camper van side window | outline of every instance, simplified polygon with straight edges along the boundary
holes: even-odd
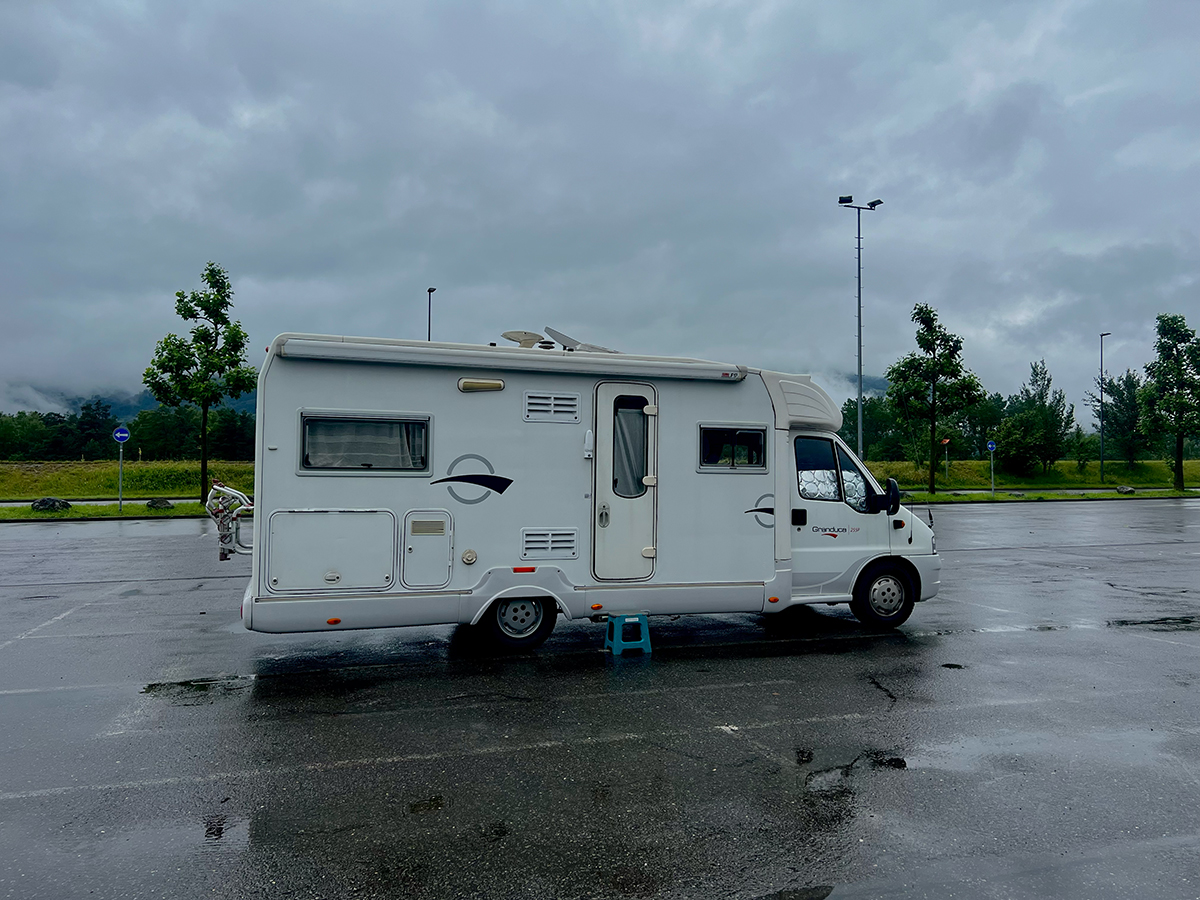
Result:
[[[844,494],[846,503],[857,511],[865,514],[868,510],[868,493],[874,493],[869,487],[866,478],[845,450],[839,446],[837,450],[841,469]]]
[[[625,498],[636,498],[646,493],[647,488],[642,479],[647,474],[648,434],[646,415],[644,411],[647,403],[646,397],[623,395],[614,400],[613,457],[613,490],[616,495]]]
[[[705,468],[728,469],[765,469],[765,430],[725,428],[700,426],[700,465]]]
[[[304,422],[303,468],[370,471],[421,471],[428,468],[428,422],[417,420],[391,420],[370,418],[306,417]]]
[[[826,500],[837,501],[841,500],[837,464],[835,458],[833,444],[830,440],[817,438],[798,437],[794,440],[798,475],[798,488],[801,498],[812,500]]]

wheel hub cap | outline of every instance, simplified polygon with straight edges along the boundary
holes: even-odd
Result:
[[[542,610],[540,602],[526,598],[503,601],[498,605],[497,614],[500,627],[504,633],[512,637],[524,637],[535,631],[542,621]]]
[[[900,581],[893,576],[889,575],[877,579],[871,586],[869,601],[873,610],[882,616],[892,616],[902,607],[904,600],[904,588]]]

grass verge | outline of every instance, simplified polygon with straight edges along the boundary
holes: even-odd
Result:
[[[1084,494],[1052,491],[1020,492],[1015,493],[997,490],[994,497],[991,493],[955,494],[951,492],[932,494],[925,492],[908,492],[902,502],[906,505],[920,504],[987,503],[1042,501],[1082,501],[1181,498],[1200,499],[1200,495],[1193,491],[1178,492],[1171,490],[1141,490],[1134,494],[1119,494],[1114,491],[1097,492]]]
[[[1061,460],[1046,473],[1038,472],[1027,475],[1014,475],[995,469],[995,484],[997,491],[1053,491],[1071,488],[1101,488],[1125,485],[1136,487],[1170,489],[1174,483],[1170,465],[1160,460],[1146,460],[1130,465],[1117,461],[1105,460],[1105,482],[1100,482],[1098,462],[1089,462],[1081,471],[1074,461]],[[944,464],[939,463],[934,483],[938,490],[990,489],[991,473],[988,460],[951,460],[948,480]],[[928,483],[928,469],[909,462],[868,461],[867,466],[880,483],[893,476],[903,489],[924,490]],[[1200,460],[1184,460],[1184,484],[1193,486],[1200,485]]]
[[[0,462],[0,500],[31,500],[51,496],[70,500],[115,499],[118,493],[118,465],[117,461],[32,462]],[[146,462],[127,460],[124,465],[123,493],[126,498],[181,497],[199,497],[200,479],[200,461],[168,461]],[[252,462],[209,461],[209,474],[242,491],[252,492],[254,466]]]
[[[11,520],[29,521],[52,520],[84,520],[114,518],[165,518],[199,516],[207,516],[203,505],[198,502],[177,503],[171,510],[148,509],[144,502],[125,501],[123,511],[119,512],[117,504],[73,504],[70,510],[58,512],[34,512],[29,506],[11,507],[0,507],[0,521]]]

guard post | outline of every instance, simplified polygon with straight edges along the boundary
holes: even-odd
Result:
[[[987,443],[987,449],[989,450],[990,458],[991,488],[991,494],[993,501],[995,496],[994,471],[994,453],[996,448],[996,444],[994,440],[989,440]]]
[[[124,443],[130,438],[130,431],[124,426],[120,426],[113,431],[113,439],[118,443],[119,449],[119,467],[118,490],[118,510],[119,514],[123,512],[123,449]]]

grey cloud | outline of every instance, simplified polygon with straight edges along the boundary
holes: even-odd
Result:
[[[1086,389],[1095,321],[1119,321],[1135,357],[1160,303],[1186,303],[1200,269],[1186,148],[1200,126],[1195,61],[1187,53],[1189,4],[1138,18],[1108,6],[928,3],[867,10],[764,4],[685,5],[281,4],[16,5],[2,13],[26,56],[0,54],[0,251],[7,279],[0,289],[0,382],[87,394],[94,388],[135,389],[158,336],[181,327],[171,310],[174,290],[193,288],[207,259],[225,264],[235,281],[237,311],[259,348],[280,330],[310,330],[424,336],[425,287],[436,284],[434,336],[486,342],[506,328],[551,326],[620,349],[713,357],[839,375],[854,368],[854,217],[835,207],[838,193],[885,197],[885,206],[864,218],[864,368],[876,374],[913,345],[908,314],[914,302],[931,302],[968,337],[967,356],[992,389],[1013,392],[1041,355],[1073,397]]]

